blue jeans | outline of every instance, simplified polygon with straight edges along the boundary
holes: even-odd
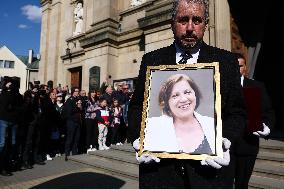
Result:
[[[2,120],[0,120],[0,151],[1,153],[5,145],[6,140],[6,136],[11,139],[11,144],[14,145],[16,144],[16,138],[17,124],[10,122]],[[10,136],[8,136],[9,132],[9,128],[11,132]]]

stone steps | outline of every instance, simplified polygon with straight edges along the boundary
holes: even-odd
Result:
[[[249,185],[251,188],[266,189],[283,189],[284,187],[284,182],[283,178],[282,180],[271,178],[259,176],[253,175],[252,174]]]
[[[135,157],[135,153],[130,144],[124,144],[126,145],[118,146],[114,146],[110,148],[112,149],[100,151],[101,150],[99,150],[82,155],[70,156],[70,160],[89,165],[108,172],[135,180],[139,181],[139,169],[138,164]]]
[[[249,188],[263,188],[268,189],[272,188],[277,189],[284,188],[284,143],[280,141],[272,140],[260,140],[260,151],[258,155],[252,176],[249,183]],[[133,179],[134,180],[139,181],[139,169],[138,164],[135,157],[135,152],[131,144],[125,144],[121,146],[111,146],[111,149],[108,150],[91,152],[87,155],[70,156],[70,160],[86,164],[111,173]]]
[[[263,152],[272,152],[277,153],[284,154],[284,142],[282,141],[274,140],[270,140],[260,139],[260,151]]]
[[[267,140],[261,139],[260,142],[260,148],[255,165],[252,176],[249,183],[249,188],[268,189],[283,189],[284,187],[284,142],[283,142],[279,140]]]

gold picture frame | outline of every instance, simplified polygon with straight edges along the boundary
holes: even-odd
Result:
[[[215,62],[211,63],[185,64],[173,65],[147,66],[145,87],[140,137],[140,147],[138,155],[147,154],[151,154],[157,157],[162,158],[188,159],[203,160],[209,156],[216,157],[223,157],[222,142],[221,98],[220,91],[220,83],[219,62]],[[173,90],[173,80],[170,78],[180,77],[182,74],[185,78],[190,77],[197,87],[197,89],[191,86],[193,89],[196,101],[193,103],[191,102],[184,105],[178,105],[177,111],[190,111],[186,109],[192,105],[191,111],[194,110],[193,114],[199,124],[198,129],[202,131],[200,136],[201,142],[194,151],[189,151],[188,142],[182,143],[177,133],[179,133],[174,125],[177,121],[179,119],[175,117],[175,112],[171,113],[168,113],[170,105],[165,105],[166,102],[162,100],[165,95],[170,102],[170,98],[175,98],[168,90]],[[168,87],[169,83],[172,87]],[[184,89],[182,86],[180,90]],[[185,136],[183,139],[187,139]]]

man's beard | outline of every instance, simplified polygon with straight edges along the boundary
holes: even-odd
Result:
[[[198,51],[202,42],[202,39],[198,39],[198,37],[196,35],[192,34],[189,35],[185,34],[186,35],[182,35],[181,38],[179,38],[175,37],[175,41],[179,48],[184,51],[187,52],[194,53]],[[188,44],[189,43],[183,43],[183,39],[185,39],[186,38],[194,38],[195,40],[195,41]]]

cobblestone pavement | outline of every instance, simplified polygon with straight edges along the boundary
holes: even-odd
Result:
[[[13,176],[7,177],[0,176],[0,189],[26,189],[30,188],[41,189],[95,189],[134,189],[138,188],[138,181],[127,178],[120,176],[115,175],[78,163],[70,161],[65,162],[63,157],[60,157],[48,162],[47,160],[46,165],[35,165],[33,169],[31,169],[15,172],[14,171]]]

